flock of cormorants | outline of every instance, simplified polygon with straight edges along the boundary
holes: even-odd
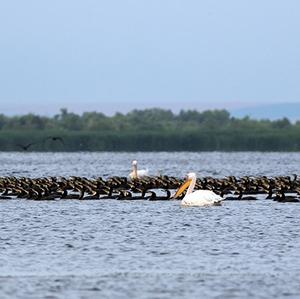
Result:
[[[92,179],[84,177],[78,177],[72,176],[68,178],[62,177],[45,177],[41,178],[15,177],[0,177],[0,199],[17,199],[21,198],[33,200],[52,200],[65,199],[94,200],[108,199],[129,200],[170,200],[174,199],[172,194],[183,184],[185,179],[168,176],[158,176],[154,177],[148,176],[138,178],[116,177],[111,177],[106,180],[100,177]],[[259,198],[269,199],[280,202],[299,202],[300,198],[300,181],[296,175],[291,176],[268,177],[264,176],[256,177],[246,176],[239,178],[232,176],[221,178],[206,177],[197,179],[196,183],[195,190],[210,190],[221,196],[226,200],[255,200]],[[185,195],[183,193],[179,199]]]

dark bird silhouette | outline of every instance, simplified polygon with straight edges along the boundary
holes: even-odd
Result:
[[[48,140],[54,141],[58,141],[62,143],[64,146],[65,143],[62,137],[56,136],[50,136],[46,138],[45,138],[44,142],[46,142]]]
[[[29,143],[24,145],[22,144],[16,144],[16,146],[17,146],[23,150],[26,151],[32,146],[36,143]]]

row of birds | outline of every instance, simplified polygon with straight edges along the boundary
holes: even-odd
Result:
[[[267,199],[272,199],[279,202],[299,202],[300,188],[300,181],[296,175],[291,176],[284,176],[269,178],[265,176],[255,177],[246,176],[241,178],[237,178],[233,176],[222,178],[215,178],[211,177],[197,178],[195,173],[189,173],[185,179],[167,176],[148,176],[148,170],[137,170],[137,161],[132,161],[132,171],[128,177],[112,177],[105,180],[101,177],[90,179],[83,177],[58,177],[32,178],[22,177],[18,178],[14,177],[0,177],[0,199],[8,199],[23,198],[37,200],[78,199],[87,200],[91,199],[148,200],[181,200],[181,205],[186,206],[202,206],[221,205],[224,200],[253,200],[257,199],[257,195],[263,195]]]

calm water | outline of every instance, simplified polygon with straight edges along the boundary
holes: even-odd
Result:
[[[300,230],[299,226],[300,204],[279,203],[266,200],[251,202],[226,202],[222,207],[200,208],[181,208],[177,202],[117,201],[113,200],[91,201],[78,201],[70,200],[51,202],[38,202],[22,200],[9,201],[1,200],[0,205],[1,212],[0,223],[0,298],[200,298],[300,298]],[[61,176],[77,175],[87,177],[121,175],[128,175],[131,160],[137,158],[142,168],[148,168],[153,175],[160,173],[181,176],[192,170],[202,175],[220,176],[233,175],[288,175],[299,172],[300,154],[292,153],[134,153],[96,153],[40,154],[0,153],[0,176],[8,175],[37,177],[50,175]]]

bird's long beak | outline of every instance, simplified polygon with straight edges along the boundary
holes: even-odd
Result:
[[[175,199],[179,197],[190,185],[192,181],[192,179],[187,179],[185,183],[180,187],[174,196]]]

